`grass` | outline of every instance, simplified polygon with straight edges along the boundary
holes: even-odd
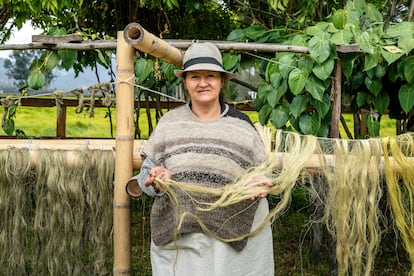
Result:
[[[115,136],[116,122],[116,112],[114,108],[109,110],[106,108],[94,108],[94,117],[90,117],[90,110],[85,110],[79,114],[75,113],[75,107],[67,107],[66,130],[66,137],[71,138],[112,138]],[[15,129],[23,130],[27,137],[56,137],[56,123],[57,111],[55,107],[30,107],[22,106],[18,108],[15,119]],[[386,114],[381,121],[380,137],[396,136],[396,131],[395,120],[389,118]],[[148,138],[148,132],[147,119],[145,110],[141,109],[139,125],[142,130],[142,139]],[[353,132],[353,119],[351,114],[344,114],[345,121],[352,134]],[[254,122],[258,122],[258,116],[256,112],[249,112],[247,113]],[[341,137],[347,137],[342,124],[340,130]],[[0,136],[7,136],[3,129],[0,129]],[[155,117],[152,113],[152,119],[155,123]]]

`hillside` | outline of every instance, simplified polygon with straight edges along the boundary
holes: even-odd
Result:
[[[97,83],[97,79],[95,73],[90,68],[86,68],[84,72],[80,74],[75,78],[73,70],[68,71],[55,69],[53,72],[56,77],[53,80],[50,86],[49,91],[60,90],[69,91],[75,88],[86,88],[92,85]],[[17,92],[18,88],[13,85],[13,80],[7,77],[6,73],[6,69],[4,67],[5,58],[0,58],[0,74],[3,78],[0,78],[0,93],[10,93]],[[98,71],[99,77],[101,82],[105,82],[110,81],[110,77],[107,70],[101,66],[99,66]]]

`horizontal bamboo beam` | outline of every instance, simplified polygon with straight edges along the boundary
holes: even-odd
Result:
[[[84,41],[80,43],[61,42],[54,44],[50,44],[38,42],[34,42],[23,44],[4,44],[0,45],[0,51],[5,50],[26,50],[35,49],[58,50],[78,50],[82,51],[93,50],[112,50],[116,49],[117,40],[96,40],[94,41]],[[259,53],[291,52],[309,53],[309,49],[306,47],[302,47],[290,45],[284,45],[273,43],[240,42],[204,40],[199,40],[199,42],[206,42],[208,41],[213,43],[221,50],[248,51]],[[172,46],[179,49],[186,49],[195,41],[191,40],[166,39],[162,40]],[[357,44],[353,44],[349,45],[340,45],[336,47],[339,53],[353,53],[362,52],[360,48]]]
[[[116,150],[115,145],[117,140],[113,139],[38,139],[0,139],[0,150],[5,150],[12,147],[19,148],[28,148],[32,159],[31,162],[32,167],[35,167],[37,159],[36,150],[42,149],[57,150],[64,150],[68,151],[68,164],[70,165],[76,162],[76,150],[88,149],[93,150],[108,150],[113,151],[114,155]],[[142,163],[141,152],[147,140],[134,140],[132,167],[138,171]]]
[[[73,164],[76,160],[76,150],[87,149],[112,150],[115,155],[115,139],[55,139],[0,139],[0,150],[4,150],[11,147],[21,148],[25,147],[29,149],[32,159],[31,163],[34,168],[36,165],[36,150],[41,149],[62,150],[73,151],[72,153],[68,153],[68,163]],[[142,162],[141,154],[147,140],[138,139],[134,140],[133,155],[133,167],[136,171],[140,169]],[[311,170],[320,168],[321,164],[320,165],[321,156],[314,154],[307,162],[304,166],[306,170],[313,171]],[[289,154],[280,153],[281,158],[278,158],[274,161],[277,162],[276,167],[283,166],[289,158]],[[401,168],[392,157],[389,157],[391,165],[398,174],[401,172]],[[335,155],[325,155],[322,157],[326,159],[328,164],[335,164]],[[316,170],[318,174],[321,171]]]

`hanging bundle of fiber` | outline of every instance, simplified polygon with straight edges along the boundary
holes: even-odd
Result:
[[[414,143],[412,134],[403,135],[396,138],[357,140],[328,139],[277,130],[273,137],[269,128],[258,126],[258,130],[262,137],[266,150],[266,158],[261,165],[249,170],[234,183],[218,189],[209,189],[183,184],[170,180],[158,183],[164,186],[167,194],[176,203],[173,186],[190,193],[203,193],[220,198],[213,202],[197,202],[200,210],[207,211],[250,199],[253,195],[265,192],[280,199],[277,204],[258,228],[245,235],[230,239],[223,239],[212,232],[193,214],[181,214],[180,221],[185,216],[192,216],[200,225],[206,233],[220,240],[227,242],[237,241],[256,234],[270,221],[281,215],[289,206],[292,189],[297,185],[312,185],[315,177],[327,185],[323,190],[325,194],[319,196],[324,202],[325,213],[322,220],[336,241],[336,252],[339,275],[369,275],[373,269],[375,256],[380,241],[381,231],[380,222],[382,213],[379,207],[379,202],[382,198],[383,184],[387,182],[396,224],[400,230],[401,236],[414,266],[414,203],[413,199],[414,169],[413,153]],[[264,176],[274,184],[272,188],[250,185]],[[322,189],[310,188],[315,191]]]
[[[112,151],[92,150],[87,149],[73,151],[69,153],[76,156],[76,161],[68,163],[68,157],[69,151],[40,149],[36,151],[36,164],[34,168],[30,167],[32,159],[28,149],[11,148],[0,152],[1,167],[0,174],[0,212],[1,216],[0,225],[0,275],[8,275],[12,270],[14,275],[106,275],[111,273],[112,229],[114,156]]]

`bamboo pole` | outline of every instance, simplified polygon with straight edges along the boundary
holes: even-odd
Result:
[[[75,139],[71,140],[53,139],[0,139],[0,150],[4,150],[11,147],[15,147],[20,148],[25,147],[29,149],[31,159],[31,166],[34,168],[37,162],[37,155],[36,151],[39,149],[64,150],[68,150],[68,154],[67,158],[69,167],[77,161],[77,157],[76,150],[87,149],[112,150],[115,155],[115,147],[116,141],[112,139]],[[328,154],[321,156],[315,153],[304,165],[304,169],[311,173],[315,170],[315,173],[320,174],[319,168],[322,166],[320,162],[324,158],[328,164],[335,164],[335,156]],[[142,162],[141,154],[147,140],[134,140],[134,145],[132,151],[132,168],[136,170],[140,169]],[[279,152],[278,158],[275,158],[275,167],[279,168],[289,160],[291,154]],[[397,174],[399,174],[403,171],[395,159],[391,156],[389,158],[390,164],[394,169]],[[125,187],[124,182],[122,189],[126,188]]]
[[[124,40],[135,48],[141,51],[149,54],[153,56],[161,59],[167,62],[181,67],[183,59],[183,52],[175,47],[171,46],[165,41],[161,39],[146,31],[140,24],[136,23],[130,23],[125,27],[124,32]]]
[[[114,219],[113,223],[114,233],[114,267],[113,271],[114,275],[131,275],[130,236],[130,200],[125,190],[125,185],[133,173],[132,163],[134,135],[134,83],[135,79],[134,68],[134,49],[123,40],[123,31],[118,31],[117,47],[116,52],[116,112],[116,144],[115,167],[114,200]]]
[[[20,148],[28,148],[31,158],[31,167],[35,169],[37,162],[37,150],[45,149],[52,150],[61,150],[68,151],[68,166],[74,165],[77,161],[77,156],[75,152],[83,149],[96,150],[108,150],[113,151],[115,157],[115,145],[116,141],[113,139],[64,139],[66,140],[58,139],[0,139],[0,150],[5,150],[11,147]],[[140,169],[142,163],[141,152],[147,140],[135,140],[133,150],[132,165],[133,169],[138,170]]]

